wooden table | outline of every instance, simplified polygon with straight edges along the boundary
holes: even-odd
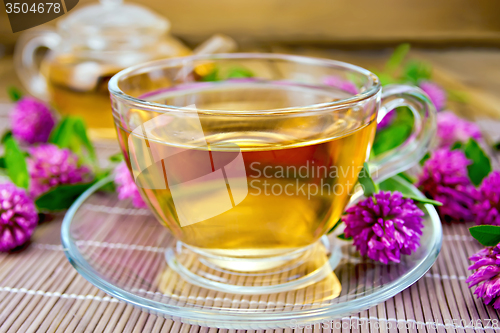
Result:
[[[41,223],[33,236],[31,244],[22,250],[11,254],[0,254],[0,332],[179,332],[188,333],[226,331],[212,328],[189,325],[148,314],[107,296],[80,276],[66,259],[60,241],[60,228],[63,214],[56,214],[53,220]],[[435,332],[497,332],[500,328],[468,328],[468,322],[479,320],[486,326],[488,320],[500,320],[499,313],[474,297],[464,281],[468,275],[469,256],[482,247],[469,236],[467,228],[471,224],[446,224],[444,228],[444,241],[442,251],[435,264],[425,276],[412,286],[386,302],[349,317],[338,319],[338,323],[363,322],[379,323],[380,328],[372,331],[389,332]],[[500,52],[486,50],[425,51],[413,51],[413,56],[429,60],[434,66],[437,80],[454,89],[465,90],[469,93],[470,102],[467,106],[457,105],[457,112],[477,120],[493,142],[500,133],[499,123],[483,119],[500,118],[500,97],[497,93],[500,86]],[[390,51],[343,51],[308,48],[293,49],[277,46],[263,50],[275,52],[296,53],[340,59],[371,68],[384,62]],[[16,82],[9,58],[0,61],[0,131],[9,126],[7,114],[11,105],[7,102],[3,87]],[[115,142],[95,142],[101,162],[106,162],[106,157],[119,150]],[[368,332],[367,325],[341,330],[343,332],[353,331]],[[327,331],[316,325],[311,331],[318,332]],[[274,330],[278,332],[292,332],[289,328]]]

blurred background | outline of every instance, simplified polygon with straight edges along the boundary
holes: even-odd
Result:
[[[216,33],[222,33],[236,39],[240,51],[258,51],[303,54],[347,61],[372,69],[379,67],[386,61],[396,45],[407,41],[413,46],[409,56],[427,61],[432,64],[434,79],[444,84],[450,89],[466,89],[470,97],[472,108],[481,109],[481,113],[500,118],[500,19],[500,0],[421,0],[417,1],[399,0],[307,0],[213,0],[209,1],[195,0],[171,1],[142,0],[140,4],[167,18],[171,24],[170,33],[192,48]],[[5,87],[9,85],[20,85],[12,65],[12,55],[16,41],[23,32],[12,33],[5,10],[0,10],[0,99],[6,99]],[[72,12],[96,1],[81,0]],[[42,26],[55,26],[59,20],[67,18],[68,14]],[[473,110],[465,111],[470,118]]]
[[[478,46],[500,46],[500,21],[497,16],[500,11],[500,2],[496,0],[421,0],[417,1],[401,0],[307,0],[213,0],[209,1],[197,0],[169,1],[144,0],[137,2],[168,18],[172,24],[171,32],[178,37],[190,43],[198,43],[215,33],[225,33],[241,42],[288,43],[296,44],[307,43],[354,47],[388,45],[403,42],[413,42],[421,45],[438,47],[471,45]],[[5,11],[0,14],[0,43],[4,45],[7,51],[11,50],[20,33],[12,34]],[[80,0],[76,9],[96,1]]]

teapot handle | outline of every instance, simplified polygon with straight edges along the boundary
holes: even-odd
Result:
[[[54,50],[60,42],[60,37],[54,30],[36,30],[22,36],[21,36],[16,45],[14,53],[14,62],[16,71],[21,81],[27,90],[33,95],[42,99],[47,99],[47,84],[44,78],[40,72],[36,60],[36,52],[41,48],[47,48],[50,50]]]

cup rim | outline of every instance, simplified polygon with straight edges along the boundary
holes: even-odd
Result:
[[[204,60],[245,59],[266,60],[281,60],[303,64],[340,68],[350,70],[362,75],[369,80],[369,88],[362,92],[344,99],[323,103],[319,103],[302,106],[295,106],[284,108],[279,108],[260,110],[238,111],[238,115],[255,115],[298,114],[313,111],[320,111],[344,108],[350,104],[354,104],[367,99],[375,95],[381,90],[381,86],[379,78],[373,73],[366,69],[352,64],[340,61],[314,57],[293,55],[274,53],[220,53],[218,54],[185,56],[151,61],[132,66],[120,71],[111,78],[108,84],[108,89],[111,95],[137,105],[147,106],[152,111],[160,113],[167,111],[170,112],[195,112],[204,114],[223,115],[235,115],[234,111],[228,110],[214,110],[189,108],[152,102],[139,98],[128,95],[119,88],[119,82],[122,78],[130,75],[143,73],[152,68],[170,67],[191,61]]]

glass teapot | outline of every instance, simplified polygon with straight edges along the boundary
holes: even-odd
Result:
[[[42,99],[49,100],[53,107],[62,115],[78,115],[83,117],[93,137],[112,138],[116,136],[113,123],[107,85],[110,78],[120,70],[136,64],[156,59],[189,55],[194,52],[166,32],[171,28],[168,20],[139,5],[131,4],[123,4],[121,0],[101,0],[100,3],[87,6],[70,14],[64,19],[58,22],[57,31],[51,30],[31,31],[19,39],[15,52],[15,63],[18,74],[23,83],[30,93]],[[231,52],[235,46],[234,41],[225,36],[215,36],[197,48],[196,53]],[[49,50],[37,66],[36,56],[38,48],[45,48]]]

